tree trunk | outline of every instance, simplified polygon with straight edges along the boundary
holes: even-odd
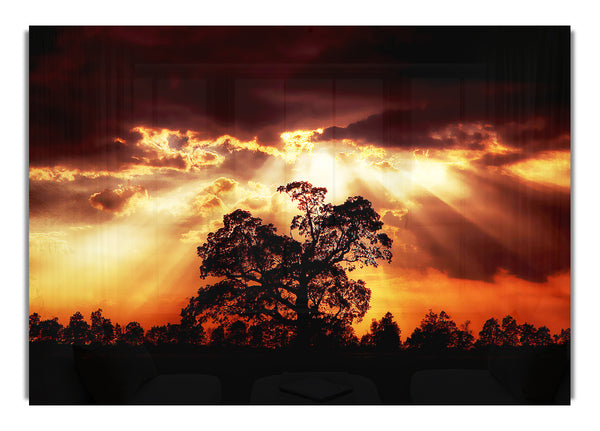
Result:
[[[309,328],[310,318],[308,304],[308,295],[306,283],[301,282],[298,288],[298,292],[296,300],[297,328],[296,338],[294,343],[297,348],[302,349],[309,347],[310,337]]]

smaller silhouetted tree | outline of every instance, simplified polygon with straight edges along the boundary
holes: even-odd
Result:
[[[167,328],[165,324],[161,326],[154,326],[147,330],[144,338],[147,343],[155,345],[159,345],[166,344],[168,340],[167,335]]]
[[[185,344],[199,344],[203,343],[205,335],[205,331],[202,325],[195,319],[191,319],[185,316],[181,318],[181,322],[178,327],[179,333],[177,337],[177,342]]]
[[[442,310],[439,314],[435,313],[430,309],[418,328],[416,328],[407,340],[406,344],[410,347],[431,350],[436,350],[453,347],[453,342],[457,327],[454,321],[452,321],[449,315]]]
[[[512,316],[508,315],[502,319],[500,340],[501,338],[501,344],[505,346],[519,346],[520,336],[519,326],[516,321]]]
[[[345,326],[341,335],[340,339],[341,343],[341,347],[346,348],[352,349],[358,347],[359,344],[359,340],[354,330],[351,326]]]
[[[332,321],[328,327],[324,334],[330,345],[339,348],[348,349],[357,347],[359,344],[359,340],[353,328],[349,325],[342,322]]]
[[[468,319],[461,327],[455,331],[452,338],[451,347],[466,350],[471,349],[474,345],[474,337],[469,327],[471,322]]]
[[[166,328],[167,332],[167,342],[171,344],[179,343],[182,337],[181,336],[181,325],[179,324],[167,324]]]
[[[65,341],[70,343],[77,344],[84,344],[90,341],[90,326],[85,320],[81,312],[78,311],[71,316],[68,324],[64,331],[64,335]]]
[[[63,326],[58,322],[58,318],[54,316],[54,318],[41,321],[39,325],[40,327],[40,334],[39,339],[43,341],[49,341],[56,342],[60,341],[63,330]]]
[[[268,349],[272,349],[285,347],[289,345],[294,335],[294,332],[290,331],[285,327],[274,325],[270,321],[259,322],[249,328],[250,337],[250,345],[254,347],[260,347]]]
[[[119,342],[123,341],[123,330],[122,326],[118,323],[116,323],[114,329],[114,342],[118,343]]]
[[[102,314],[102,309],[99,309],[91,313],[91,325],[90,332],[92,341],[98,343],[104,344],[108,344],[112,342],[114,338],[114,328],[110,320],[103,317]]]
[[[520,341],[521,345],[526,346],[536,346],[536,336],[537,330],[534,325],[526,322],[518,326],[519,327]]]
[[[564,344],[570,343],[571,333],[570,327],[566,329],[561,329],[560,333],[558,334],[553,335],[554,342],[561,345]]]
[[[400,329],[398,325],[394,320],[393,316],[389,311],[378,321],[373,319],[370,327],[371,335],[370,344],[372,344],[375,349],[385,351],[392,351],[400,348]]]
[[[284,327],[277,326],[268,321],[266,322],[259,322],[253,325],[248,328],[248,345],[254,348],[263,348],[270,349],[281,348],[289,345],[294,333],[288,330]]]
[[[479,338],[477,344],[483,346],[502,345],[502,331],[497,319],[493,318],[489,318],[484,324],[482,329],[479,333]]]
[[[144,339],[144,331],[140,324],[134,321],[135,322],[130,322],[126,325],[125,330],[123,334],[123,340],[127,343],[131,344],[136,345],[142,344]]]
[[[336,350],[353,348],[358,346],[358,339],[351,325],[339,320],[326,317],[318,320],[316,319],[310,323],[314,326],[311,330],[312,335],[310,339],[310,345],[320,350]]]
[[[145,340],[152,344],[158,345],[159,344],[201,344],[204,340],[205,333],[203,327],[198,324],[191,325],[183,324],[169,324],[160,326],[154,326],[146,332]]]
[[[30,341],[34,341],[39,339],[40,335],[41,327],[40,329],[41,318],[39,314],[37,313],[32,313],[29,317],[29,337]]]
[[[552,338],[550,330],[546,326],[542,326],[537,329],[535,337],[536,342],[536,346],[543,347],[541,346],[546,346],[552,343]]]
[[[360,347],[367,348],[371,348],[374,346],[372,334],[369,332],[361,336],[360,341],[359,343]]]

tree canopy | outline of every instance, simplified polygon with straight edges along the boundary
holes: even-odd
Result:
[[[362,344],[366,346],[371,346],[379,350],[387,351],[391,351],[399,349],[401,344],[400,336],[401,332],[399,327],[391,313],[387,312],[379,321],[373,318],[370,328],[370,333],[363,336]]]
[[[403,344],[400,339],[400,328],[389,311],[378,320],[373,319],[369,331],[359,339],[349,323],[330,315],[312,319],[310,323],[313,331],[312,343],[323,349],[336,349],[351,350],[357,348],[378,351],[392,351],[400,349],[456,349],[463,350],[485,348],[492,346],[540,348],[551,345],[569,345],[571,336],[570,328],[561,329],[559,333],[552,334],[547,326],[537,327],[527,322],[519,325],[510,314],[501,319],[491,318],[484,323],[477,340],[473,336],[469,320],[458,326],[443,310],[438,314],[430,310]],[[59,323],[57,317],[43,320],[39,314],[34,312],[29,317],[29,339],[33,342],[49,342],[73,344],[83,344],[96,343],[106,345],[126,343],[133,344],[147,343],[154,345],[201,345],[215,347],[274,348],[289,344],[295,334],[288,327],[276,324],[270,319],[248,323],[237,319],[227,326],[220,324],[206,332],[201,324],[182,318],[181,323],[153,326],[145,332],[138,322],[130,322],[124,327],[117,323],[113,327],[111,320],[103,317],[101,308],[91,313],[91,325],[86,322],[81,312],[74,313],[65,327]]]
[[[369,201],[360,196],[349,197],[342,205],[332,205],[324,201],[327,190],[321,187],[313,187],[309,182],[293,182],[278,188],[278,192],[287,194],[297,205],[301,213],[292,218],[289,235],[279,234],[273,224],[264,224],[260,218],[254,217],[247,211],[239,209],[223,217],[223,227],[209,234],[205,243],[196,249],[202,261],[200,272],[202,278],[213,277],[221,278],[216,283],[202,287],[182,311],[182,318],[201,322],[209,318],[225,326],[240,318],[257,323],[266,323],[287,327],[304,343],[309,342],[310,328],[321,327],[323,322],[334,321],[350,324],[354,321],[360,321],[368,309],[371,293],[362,280],[351,280],[346,273],[364,265],[377,266],[380,260],[391,262],[391,239],[381,231],[383,224]],[[312,324],[319,319],[320,325]]]

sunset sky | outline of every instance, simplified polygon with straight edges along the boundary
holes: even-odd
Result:
[[[372,291],[371,310],[355,328],[359,336],[388,310],[395,316],[405,340],[429,309],[447,312],[459,325],[470,319],[475,336],[486,319],[511,314],[517,321],[549,326],[553,333],[570,326],[571,234],[570,34],[568,27],[503,28],[351,27],[46,28],[32,27],[29,36],[29,308],[47,318],[57,316],[64,325],[76,310],[87,316],[99,307],[115,323],[140,322],[144,327],[178,321],[180,310],[206,281],[200,280],[196,249],[210,232],[220,228],[223,215],[242,207],[286,233],[297,208],[276,187],[298,179],[328,188],[327,200],[339,205],[349,196],[360,195],[371,201],[384,222],[384,231],[394,240],[392,263],[353,272],[350,277],[363,279]]]

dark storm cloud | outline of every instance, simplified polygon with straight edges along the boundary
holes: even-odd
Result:
[[[433,120],[419,122],[415,121],[416,110],[390,110],[369,116],[365,119],[355,122],[345,127],[332,127],[325,129],[320,138],[321,140],[342,139],[351,139],[363,143],[371,143],[376,145],[388,147],[419,148],[444,147],[444,142],[432,139],[429,135],[435,128],[447,123],[447,118],[442,122]]]
[[[404,227],[414,235],[417,246],[428,254],[431,259],[428,265],[445,272],[451,277],[458,278],[491,281],[501,268],[522,279],[535,282],[545,282],[548,276],[570,269],[570,193],[553,190],[535,190],[515,181],[504,179],[500,182],[471,173],[463,175],[475,194],[455,207],[450,206],[437,196],[430,194],[415,199],[420,205],[409,211]],[[477,203],[494,207],[494,215],[484,215],[468,208]]]
[[[514,147],[521,148],[528,152],[532,152],[548,150],[569,150],[571,145],[570,134],[570,109],[567,107],[547,107],[544,109],[539,109],[527,118],[522,117],[520,122],[518,117],[505,119],[498,127],[500,134],[505,142]]]
[[[345,124],[369,114],[380,112],[384,108],[383,85],[382,79],[333,79],[324,75],[316,78],[257,79],[236,80],[235,93],[235,118],[233,130],[238,138],[248,140],[257,135],[261,142],[271,144],[278,143],[281,132],[302,129],[313,129],[334,124]]]
[[[495,136],[505,145],[523,150],[526,154],[547,150],[570,150],[570,114],[567,107],[542,106],[529,102],[524,106],[518,99],[527,99],[534,89],[521,86],[518,97],[513,95],[503,95],[500,100],[496,100],[482,92],[481,100],[473,101],[474,105],[483,109],[464,110],[460,97],[451,98],[436,96],[425,91],[404,100],[408,108],[386,110],[351,123],[345,127],[328,127],[318,139],[324,140],[339,139],[350,139],[360,142],[386,147],[393,147],[406,149],[449,148],[481,149],[488,138]],[[478,125],[479,130],[468,133],[461,126]],[[480,83],[471,83],[471,91],[483,90],[484,85]],[[451,95],[456,84],[446,84],[445,94]],[[485,106],[493,103],[504,107],[492,110]],[[514,113],[505,107],[515,105],[519,108]],[[425,106],[419,107],[422,101],[427,101]],[[497,165],[497,159],[491,163]]]
[[[32,27],[30,33],[30,160],[35,165],[52,165],[69,158],[122,158],[105,147],[116,137],[124,138],[132,127],[139,125],[198,131],[203,138],[212,138],[228,133],[245,140],[257,135],[262,143],[277,144],[279,133],[319,122],[318,126],[344,126],[379,112],[417,106],[412,102],[427,102],[428,114],[436,106],[453,120],[471,119],[474,112],[487,110],[492,119],[500,117],[522,122],[532,115],[532,107],[569,106],[569,28],[491,28],[300,27],[76,27],[54,28]],[[400,125],[389,126],[384,117],[382,141],[418,139],[422,122],[418,109],[409,119],[399,114]],[[449,111],[442,101],[454,98],[432,85],[432,92],[420,95],[415,80],[451,82],[450,88],[466,88],[466,105],[455,104]],[[497,88],[491,104],[477,92],[468,90],[472,80],[505,83],[506,90]],[[381,133],[364,126],[355,126],[357,132],[376,140]],[[408,131],[401,121],[416,121]],[[352,83],[344,88],[344,79]]]
[[[459,127],[459,118],[454,118],[443,111],[444,110],[426,109],[410,109],[390,110],[372,115],[365,119],[350,124],[346,127],[332,127],[325,129],[320,138],[321,140],[342,139],[351,139],[363,143],[371,143],[379,146],[409,149],[422,148],[456,148],[481,149],[489,137],[493,128],[480,126],[480,131],[469,133]]]
[[[198,130],[210,138],[229,132],[235,116],[234,102],[235,80],[243,77],[274,78],[267,74],[246,74],[244,65],[267,63],[303,63],[316,57],[325,45],[343,38],[343,31],[336,37],[337,32],[331,29],[285,28],[204,27],[190,28],[143,27],[127,28],[103,27],[77,27],[53,28],[33,27],[30,31],[30,153],[32,161],[50,161],[64,154],[85,154],[115,137],[125,135],[130,128],[140,124],[177,129]],[[278,79],[287,76],[288,72],[278,72]]]

